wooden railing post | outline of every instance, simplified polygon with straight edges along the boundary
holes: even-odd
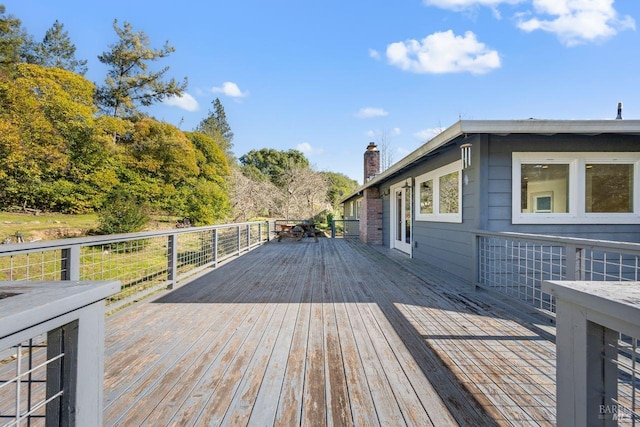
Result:
[[[572,281],[542,281],[542,291],[552,295],[556,298],[556,410],[557,426],[616,426],[621,417],[635,417],[634,413],[624,412],[635,408],[635,396],[628,407],[618,400],[618,358],[630,356],[618,351],[620,332],[636,340],[640,335],[640,308],[634,303],[639,288],[640,282]]]
[[[78,320],[47,332],[47,360],[54,360],[47,365],[46,386],[46,393],[47,399],[53,399],[46,404],[46,425],[73,425],[75,421],[77,381]],[[52,397],[61,391],[63,395],[56,399]],[[62,359],[57,357],[64,353]]]
[[[566,280],[584,280],[584,249],[572,244],[566,244]]]
[[[472,233],[471,237],[472,241],[472,253],[471,257],[472,273],[471,289],[475,291],[478,286],[480,276],[479,271],[480,269],[479,252],[481,236],[477,235],[476,233]]]
[[[336,230],[336,219],[332,220],[331,229],[331,238],[335,238]]]
[[[65,280],[80,281],[80,246],[75,245],[68,248],[62,249],[61,272],[61,280]]]
[[[237,250],[238,257],[241,253],[241,226],[239,225],[235,228],[237,228],[237,245],[238,251]]]

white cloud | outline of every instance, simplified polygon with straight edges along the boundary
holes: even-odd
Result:
[[[396,127],[394,128],[393,128],[391,132],[392,132],[392,135],[396,136],[401,134],[401,129],[397,127]]]
[[[197,111],[199,108],[198,102],[190,95],[187,93],[183,93],[181,97],[175,96],[171,96],[162,101],[164,104],[170,106],[175,106],[184,110],[192,112]]]
[[[376,136],[376,134],[373,130],[369,130],[364,134],[368,137],[372,138]]]
[[[297,150],[308,156],[311,156],[324,153],[324,150],[321,148],[317,148],[313,147],[307,142],[303,142],[297,145],[296,146],[296,150]]]
[[[369,56],[374,59],[376,60],[380,60],[381,58],[380,54],[377,50],[373,49],[369,49]]]
[[[425,142],[430,140],[439,134],[444,130],[440,128],[431,128],[427,129],[421,130],[413,134],[413,136],[420,140]]]
[[[444,32],[437,32],[426,37],[421,41],[411,39],[404,42],[389,43],[386,53],[389,63],[406,71],[421,74],[429,73],[434,74],[462,72],[468,72],[474,74],[483,74],[501,66],[500,58],[497,51],[489,49],[482,43],[478,42],[473,32],[467,31],[464,36],[456,36],[451,29]]]
[[[248,96],[248,91],[242,92],[236,83],[230,82],[225,82],[219,87],[213,87],[212,90],[215,93],[221,93],[227,96],[236,98]]]
[[[495,8],[502,4],[517,4],[522,2],[525,0],[423,0],[423,3],[428,6],[434,6],[449,10],[460,11],[479,6],[483,6],[491,8]]]
[[[368,107],[364,107],[366,108],[361,108],[355,115],[356,117],[361,118],[366,118],[386,116],[390,113],[387,112],[383,110],[385,109],[380,108]]]
[[[310,156],[314,155],[323,154],[324,150],[320,148],[316,148],[312,147],[310,143],[306,142],[302,142],[296,146],[296,149],[306,155]]]
[[[621,31],[629,29],[635,29],[635,20],[629,15],[619,18],[613,6],[614,0],[533,0],[533,4],[536,14],[551,15],[552,19],[542,19],[536,16],[529,19],[523,19],[524,15],[520,15],[520,21],[517,26],[524,31],[529,32],[540,30],[556,34],[562,43],[567,46],[574,46],[579,44],[601,40],[611,37]]]

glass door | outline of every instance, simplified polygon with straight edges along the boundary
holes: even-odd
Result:
[[[406,186],[394,188],[393,217],[393,234],[394,238],[393,247],[409,254],[411,253],[411,187]]]

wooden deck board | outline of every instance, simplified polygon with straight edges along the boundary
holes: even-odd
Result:
[[[487,295],[455,287],[438,274],[426,279],[427,272],[361,244],[337,239],[304,239],[299,242],[290,239],[267,244],[155,300],[141,303],[107,318],[105,392],[105,425],[364,425],[511,425],[515,424],[552,425],[555,421],[555,346],[552,339]]]

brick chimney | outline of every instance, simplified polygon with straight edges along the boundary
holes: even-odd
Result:
[[[367,182],[380,173],[380,153],[375,143],[374,142],[370,142],[364,154],[364,179],[363,183]]]
[[[371,187],[363,190],[363,194],[361,206],[359,226],[360,236],[361,241],[369,244],[382,245],[382,214],[383,206],[381,196],[377,187]],[[364,154],[364,183],[366,183],[380,173],[380,153],[375,143],[370,141]]]

